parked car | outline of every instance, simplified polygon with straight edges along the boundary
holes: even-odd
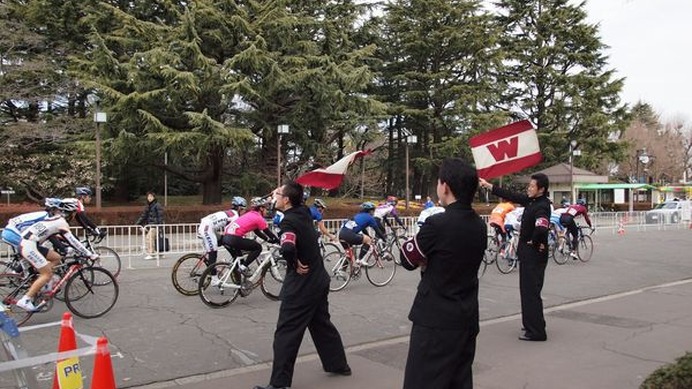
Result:
[[[666,201],[657,205],[651,210],[646,213],[645,218],[647,224],[669,224],[667,223],[675,224],[681,221],[690,221],[692,210],[691,202],[687,200],[682,200],[680,201]]]

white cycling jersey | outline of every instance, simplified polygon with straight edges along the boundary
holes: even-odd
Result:
[[[218,236],[222,235],[226,226],[237,219],[240,215],[234,210],[229,210],[225,211],[221,211],[208,215],[201,219],[200,224],[198,231],[200,234],[208,228],[212,231]]]
[[[47,211],[37,211],[16,216],[10,219],[2,232],[2,239],[17,249],[21,241],[21,232],[25,230],[32,225],[47,218],[49,216]]]
[[[22,234],[22,240],[20,244],[20,254],[38,269],[46,265],[48,260],[39,252],[38,245],[46,241],[50,237],[54,235],[60,235],[65,238],[70,245],[83,255],[90,256],[90,257],[95,255],[85,247],[70,231],[68,222],[61,215],[56,215],[47,218],[34,224],[25,230]]]
[[[393,205],[384,203],[386,204],[379,205],[376,207],[374,213],[374,217],[382,219],[391,214],[394,207]]]

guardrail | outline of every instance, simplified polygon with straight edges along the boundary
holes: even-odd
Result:
[[[99,245],[110,247],[120,254],[124,266],[130,268],[160,266],[162,265],[161,259],[166,258],[166,264],[171,257],[177,257],[181,254],[191,252],[202,252],[202,246],[197,236],[198,223],[189,223],[187,224],[168,224],[147,226],[147,228],[157,228],[169,240],[170,251],[153,254],[156,261],[143,262],[142,258],[147,255],[147,229],[137,225],[116,225],[99,227],[109,233]],[[636,212],[601,212],[589,214],[591,219],[598,232],[609,232],[615,235],[621,228],[628,232],[634,231],[639,232],[653,230],[669,230],[686,229],[690,227],[690,221],[681,221],[676,224],[659,222],[654,224],[646,223],[645,210]],[[337,231],[345,221],[344,219],[325,219],[325,226],[332,231]],[[416,217],[403,217],[402,219],[409,233],[417,231]],[[0,252],[4,258],[11,254],[11,248],[2,242]],[[83,229],[75,226],[71,231],[78,237],[84,237]],[[488,216],[481,216],[487,222]],[[582,220],[581,224],[586,224]]]

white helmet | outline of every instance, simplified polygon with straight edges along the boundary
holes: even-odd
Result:
[[[61,211],[65,213],[69,213],[77,211],[78,207],[78,200],[73,198],[67,198],[69,199],[64,199],[58,204],[57,208]]]

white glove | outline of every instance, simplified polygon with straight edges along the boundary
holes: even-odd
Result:
[[[99,258],[99,254],[94,253],[89,256],[89,259],[93,261],[97,260]]]

